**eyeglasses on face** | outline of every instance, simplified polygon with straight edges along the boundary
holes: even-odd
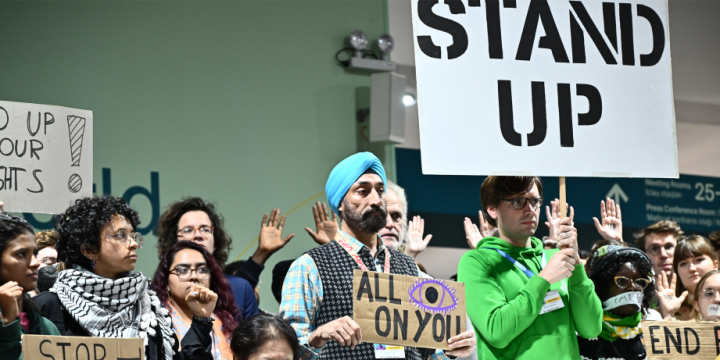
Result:
[[[117,233],[112,235],[107,236],[107,239],[120,242],[129,249],[131,243],[132,243],[131,239],[137,242],[138,248],[142,248],[143,244],[143,238],[142,234],[135,232],[128,232],[125,230],[121,230]]]
[[[199,280],[205,280],[211,277],[211,271],[208,267],[204,265],[193,269],[188,266],[183,265],[179,265],[170,271],[171,274],[175,274],[182,281],[186,281],[190,279],[192,272],[195,272]]]
[[[654,244],[647,248],[646,251],[649,255],[657,256],[661,255],[661,251],[664,247],[666,254],[673,254],[675,249],[675,244],[671,243],[667,243],[662,246],[658,244]]]
[[[197,228],[191,226],[187,226],[178,230],[177,234],[180,238],[185,239],[191,239],[198,230],[203,238],[208,238],[214,234],[214,228],[209,226],[201,226]]]
[[[702,291],[701,297],[705,298],[707,300],[711,300],[715,298],[716,296],[720,291],[710,288],[707,288]]]
[[[614,277],[615,284],[622,289],[625,289],[629,287],[632,282],[635,286],[643,290],[650,284],[650,280],[645,278],[640,278],[632,280],[626,277],[622,276],[618,276]]]
[[[55,257],[41,257],[43,258],[38,258],[38,262],[41,264],[48,266],[53,265],[57,263],[57,258]]]
[[[523,209],[527,204],[529,202],[533,210],[538,209],[542,204],[545,198],[537,196],[539,197],[532,197],[528,198],[522,197],[517,197],[509,199],[501,199],[501,200],[510,202],[513,208],[517,210]]]

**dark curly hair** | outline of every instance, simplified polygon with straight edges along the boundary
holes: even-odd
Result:
[[[222,323],[223,331],[228,338],[230,337],[237,326],[238,321],[242,321],[242,315],[235,303],[231,287],[218,264],[215,260],[203,246],[191,241],[179,241],[165,252],[155,273],[150,287],[155,291],[163,306],[166,306],[169,299],[168,289],[170,271],[170,267],[174,261],[176,254],[182,250],[187,249],[195,250],[201,253],[211,271],[210,289],[218,295],[216,306],[213,312]],[[237,319],[234,314],[238,315]]]
[[[274,315],[260,313],[245,320],[236,330],[233,334],[230,345],[232,351],[235,357],[241,360],[246,360],[252,354],[258,351],[261,346],[268,341],[273,340],[283,340],[287,342],[293,353],[293,360],[299,360],[299,341],[295,332],[291,325],[286,320]]]
[[[140,223],[139,215],[135,210],[131,209],[122,197],[104,196],[102,197],[87,197],[79,199],[63,213],[54,218],[55,228],[59,235],[56,247],[58,254],[58,261],[64,262],[67,269],[76,264],[89,269],[91,264],[90,259],[83,255],[82,249],[86,249],[90,253],[97,253],[100,248],[100,235],[104,226],[109,223],[114,215],[121,215],[128,221],[135,231]]]
[[[614,284],[614,280],[615,274],[622,265],[628,262],[634,264],[639,274],[647,275],[652,273],[652,263],[648,261],[644,261],[639,258],[620,255],[616,258],[614,262],[605,266],[598,272],[589,274],[590,279],[593,281],[596,293],[601,300],[608,298],[607,289]],[[651,301],[655,293],[655,283],[651,277],[651,282],[643,291],[644,296],[641,309],[643,315],[646,315],[647,309],[651,308]],[[595,252],[587,263],[589,264],[595,260]]]
[[[12,215],[0,213],[0,268],[2,265],[1,258],[7,246],[19,236],[25,234],[34,234],[34,230],[30,224],[25,219]],[[40,314],[40,312],[31,299],[29,294],[26,292],[23,296],[23,300],[22,302],[24,311],[31,309]],[[4,285],[7,281],[6,279],[0,279],[0,285]]]
[[[224,220],[222,216],[216,212],[214,205],[198,197],[190,197],[169,205],[160,217],[157,230],[158,238],[157,248],[160,259],[167,250],[178,242],[177,232],[178,232],[178,224],[181,218],[185,213],[193,211],[201,211],[206,213],[211,220],[211,224],[214,228],[213,234],[214,242],[214,251],[212,255],[218,263],[221,268],[225,266],[231,247],[232,240],[230,236],[224,229]]]

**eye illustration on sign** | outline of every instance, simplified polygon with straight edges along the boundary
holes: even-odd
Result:
[[[459,301],[455,294],[457,290],[449,287],[443,280],[429,279],[418,279],[410,289],[408,289],[410,301],[416,308],[420,308],[426,311],[436,313],[441,313],[445,314],[456,309]]]

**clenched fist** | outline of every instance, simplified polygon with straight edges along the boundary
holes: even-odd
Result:
[[[195,315],[199,317],[211,317],[217,302],[218,296],[215,292],[198,284],[191,284],[191,287],[185,299],[186,303],[193,313]]]

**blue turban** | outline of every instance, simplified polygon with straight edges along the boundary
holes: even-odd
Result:
[[[338,208],[344,197],[356,180],[365,173],[368,169],[372,169],[376,173],[382,178],[383,183],[386,183],[386,176],[385,171],[379,159],[373,154],[369,152],[360,152],[348,157],[335,166],[331,172],[327,180],[325,192],[331,208],[335,213],[339,214]]]

